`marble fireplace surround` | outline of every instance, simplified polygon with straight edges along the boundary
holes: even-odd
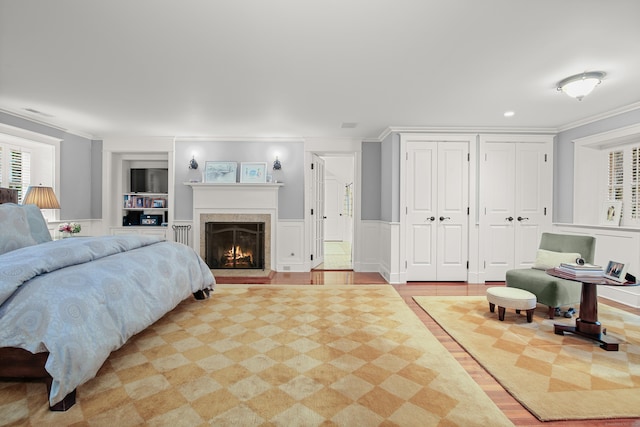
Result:
[[[206,243],[205,232],[205,224],[209,222],[236,222],[240,223],[251,222],[260,222],[265,224],[264,241],[265,246],[264,251],[264,263],[265,267],[264,271],[257,269],[214,269],[214,274],[220,276],[236,276],[240,275],[247,276],[259,275],[261,276],[269,273],[271,264],[271,216],[268,214],[200,214],[200,245],[199,252],[202,258],[205,259],[205,252]]]
[[[254,183],[250,184],[240,183],[184,183],[193,189],[193,203],[194,247],[204,259],[205,255],[205,222],[265,222],[265,270],[245,269],[217,269],[213,270],[215,276],[264,276],[275,270],[277,234],[278,204],[278,190],[284,184],[278,183]]]

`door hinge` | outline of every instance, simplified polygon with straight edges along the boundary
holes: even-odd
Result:
[[[544,157],[544,161],[547,162],[547,154],[545,154]]]
[[[466,268],[468,271],[469,267],[469,261],[467,261],[466,264]]]
[[[470,209],[471,208],[467,207],[467,215],[470,215]]]
[[[470,162],[470,153],[467,153],[467,161]]]
[[[405,269],[409,268],[408,267],[408,264],[406,260],[405,259],[404,265],[405,263]]]
[[[409,160],[408,157],[408,152],[406,152],[405,155],[405,159],[408,160]]]
[[[548,208],[544,207],[544,216],[548,215],[547,214],[547,209]]]
[[[314,210],[312,207],[311,211],[311,215],[314,215]]]
[[[310,260],[313,261],[314,257],[312,253],[310,256]]]
[[[314,163],[311,163],[311,170],[315,169],[314,168]]]
[[[408,215],[408,208],[409,207],[405,206],[405,214]]]

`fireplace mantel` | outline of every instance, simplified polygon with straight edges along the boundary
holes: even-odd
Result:
[[[200,255],[203,256],[204,236],[204,228],[202,224],[202,218],[218,214],[243,216],[260,215],[268,215],[270,219],[270,229],[265,231],[270,235],[269,251],[271,255],[269,263],[266,268],[275,271],[276,249],[276,241],[277,237],[276,228],[278,217],[278,190],[285,184],[279,183],[198,183],[187,182],[183,184],[189,186],[193,189],[193,201],[194,249],[200,250]]]

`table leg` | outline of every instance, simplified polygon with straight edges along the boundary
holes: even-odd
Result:
[[[575,326],[569,326],[557,324],[554,325],[554,333],[560,335],[564,335],[564,332],[574,333],[574,334],[600,342],[600,347],[608,351],[618,351],[619,344],[616,340],[604,336],[602,326],[598,320],[597,305],[597,285],[592,283],[582,283],[582,289],[579,316]]]

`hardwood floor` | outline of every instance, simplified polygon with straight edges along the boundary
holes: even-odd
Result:
[[[486,287],[504,285],[503,281],[484,284],[471,284],[460,282],[442,283],[413,282],[405,285],[392,285],[405,302],[416,314],[426,326],[448,350],[512,422],[517,426],[571,427],[577,426],[640,427],[640,419],[583,420],[577,421],[540,422],[516,400],[485,370],[413,301],[412,296],[439,295],[460,295],[479,296],[486,295]],[[343,284],[363,285],[372,284],[384,284],[388,283],[378,273],[355,273],[351,271],[313,271],[309,273],[275,273],[266,278],[228,277],[216,277],[217,283],[234,284],[306,284],[310,285]],[[639,315],[640,309],[635,309],[600,297],[599,302]]]

